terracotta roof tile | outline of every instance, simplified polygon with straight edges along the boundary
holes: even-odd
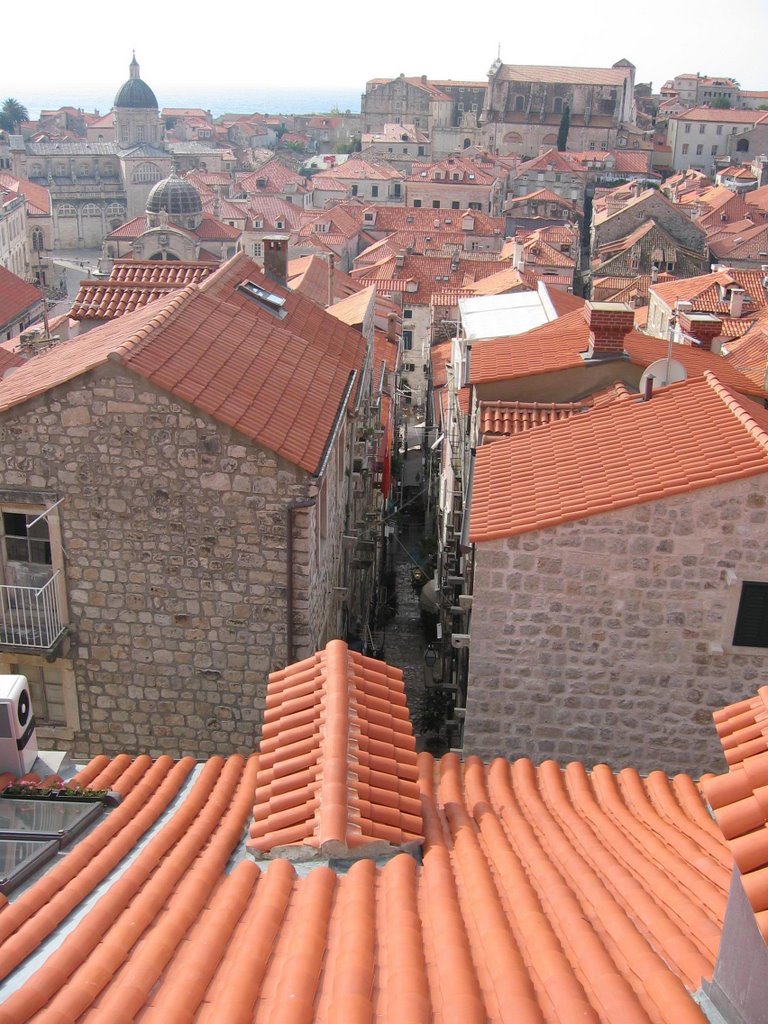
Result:
[[[415,743],[406,705],[402,672],[349,650],[344,641],[334,640],[321,653],[269,676],[256,787],[256,803],[248,847],[253,853],[279,855],[288,846],[294,859],[304,850],[308,856],[343,857],[373,856],[389,850],[422,842],[421,806],[417,780]]]
[[[490,339],[473,348],[470,372],[470,383],[477,384],[500,380],[509,380],[583,366],[582,353],[586,352],[589,341],[589,328],[582,308],[513,338]],[[730,388],[742,394],[763,398],[765,394],[764,388],[736,370],[728,360],[719,355],[686,345],[675,345],[674,358],[683,364],[690,376],[712,371]],[[625,350],[634,365],[646,366],[667,354],[667,343],[633,330],[625,337]]]
[[[8,323],[37,306],[41,307],[43,296],[41,291],[4,267],[0,265],[0,325]]]
[[[588,404],[578,402],[568,403],[554,403],[489,401],[480,403],[479,409],[480,423],[480,431],[486,441],[496,436],[509,436],[523,432],[537,426],[554,422],[584,412],[589,408]]]
[[[424,814],[424,862],[400,853],[382,867],[363,859],[342,874],[321,866],[299,877],[287,859],[276,860],[264,871],[248,860],[227,871],[248,814],[257,780],[256,758],[212,759],[191,776],[192,761],[100,759],[85,770],[94,780],[139,766],[140,777],[123,802],[18,899],[0,911],[0,967],[6,979],[0,1020],[20,1024],[36,1020],[146,1021],[217,1020],[332,1024],[336,1021],[446,1022],[543,1024],[556,1019],[588,1022],[706,1024],[691,995],[714,968],[731,865],[725,845],[691,778],[593,769],[497,759],[488,768],[475,758],[444,757],[438,764],[422,753],[413,771]],[[34,953],[67,906],[73,911],[57,939],[29,978],[11,973],[27,952]],[[120,878],[90,905],[84,904],[109,856]],[[160,791],[171,814],[152,835],[144,804],[157,816]]]
[[[470,537],[476,543],[543,529],[616,509],[660,499],[768,472],[768,411],[748,401],[741,401],[725,389],[711,372],[695,378],[658,390],[651,401],[627,400],[509,438],[478,450],[472,499]]]
[[[735,703],[716,712],[713,717],[729,768],[727,773],[702,780],[702,788],[728,844],[741,874],[744,890],[756,916],[757,924],[764,938],[768,942],[768,890],[765,880],[768,875],[768,808],[765,797],[768,787],[768,687],[760,687],[755,697]]]
[[[74,320],[110,320],[141,307],[191,283],[201,282],[217,268],[217,263],[186,262],[180,261],[144,261],[123,260],[116,261],[107,281],[82,281],[79,289],[68,315]]]

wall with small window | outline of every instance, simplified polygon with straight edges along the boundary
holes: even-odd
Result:
[[[536,761],[551,757],[561,760],[604,761],[617,768],[630,763],[642,771],[689,772],[695,775],[722,767],[722,752],[710,723],[713,710],[749,696],[768,668],[768,476],[764,474],[477,546],[474,585],[469,690],[464,740],[467,753],[519,755],[522,751]]]

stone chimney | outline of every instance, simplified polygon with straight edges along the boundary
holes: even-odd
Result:
[[[276,234],[263,237],[264,251],[264,274],[280,285],[286,285],[287,271],[287,260],[289,236]]]
[[[589,347],[587,351],[587,358],[617,357],[624,355],[624,338],[634,327],[634,310],[626,303],[587,302],[585,315],[590,331]]]
[[[387,320],[387,339],[391,342],[397,343],[398,339],[398,332],[397,328],[398,318],[395,313],[389,313]]]
[[[722,333],[722,321],[713,314],[706,313],[680,312],[677,319],[680,330],[686,335],[695,339],[703,350],[711,351],[714,339]]]
[[[729,317],[734,318],[738,318],[742,316],[745,293],[744,289],[738,288],[732,288],[730,291]]]
[[[329,254],[328,259],[328,279],[327,283],[328,287],[327,294],[327,306],[329,307],[334,304],[334,284],[335,262],[335,257],[333,254]]]

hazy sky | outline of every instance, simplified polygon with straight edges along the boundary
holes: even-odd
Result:
[[[637,65],[638,81],[652,80],[656,89],[667,78],[684,71],[734,75],[745,88],[768,89],[765,42],[768,37],[768,1],[742,0],[731,9],[720,0],[698,0],[693,5],[672,0],[663,4],[561,0],[516,4],[508,0],[462,3],[452,0],[413,0],[409,3],[294,0],[287,4],[197,3],[193,0],[132,0],[118,4],[83,3],[79,0],[39,0],[35,5],[16,2],[3,5],[2,32],[5,42],[0,59],[0,98],[52,93],[72,102],[103,89],[111,96],[126,77],[132,47],[136,49],[142,76],[159,95],[189,87],[217,90],[254,86],[323,88],[341,85],[362,93],[367,78],[400,74],[483,80],[500,44],[502,60],[508,63],[608,66],[624,56]]]

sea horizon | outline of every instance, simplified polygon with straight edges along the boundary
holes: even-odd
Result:
[[[360,114],[360,98],[363,90],[347,86],[314,88],[280,87],[265,85],[256,85],[247,88],[239,87],[204,89],[199,86],[176,87],[172,90],[154,89],[160,108],[173,107],[199,108],[210,111],[214,118],[226,113],[247,114],[259,113],[277,115],[328,113],[334,110],[356,114]],[[42,89],[17,89],[8,93],[28,108],[31,119],[37,119],[42,109],[54,110],[64,106],[71,106],[89,112],[99,111],[102,116],[112,109],[117,87],[75,88],[62,87]]]

